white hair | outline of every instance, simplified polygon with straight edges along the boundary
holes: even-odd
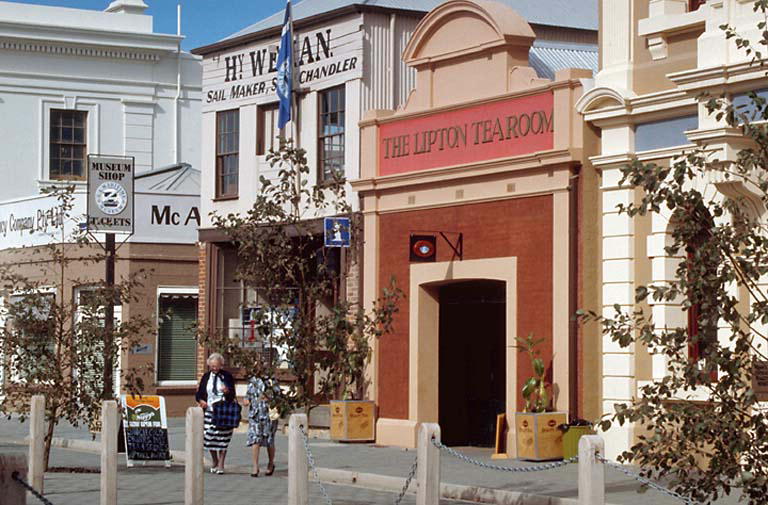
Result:
[[[210,354],[206,361],[206,364],[209,365],[214,361],[219,361],[223,367],[224,363],[225,365],[225,360],[221,353],[213,353],[211,354]]]

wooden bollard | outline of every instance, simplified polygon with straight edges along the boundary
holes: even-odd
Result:
[[[17,472],[20,477],[25,478],[28,470],[27,465],[26,456],[22,454],[0,454],[0,502],[4,505],[26,505],[27,501],[27,493],[25,488],[18,482],[12,479],[13,472]]]
[[[30,416],[30,429],[29,454],[28,452],[29,469],[26,475],[27,481],[35,490],[42,494],[44,493],[45,451],[45,438],[46,434],[45,425],[45,397],[42,395],[35,395],[31,397]]]
[[[100,494],[100,505],[116,505],[117,501],[117,449],[118,427],[118,416],[117,405],[115,401],[102,401],[101,451]]]
[[[439,443],[441,434],[439,425],[434,423],[422,423],[419,430],[417,449],[417,479],[418,483],[416,505],[438,505],[440,500],[440,449],[433,444],[433,437]]]
[[[186,453],[185,464],[185,505],[202,505],[204,501],[204,476],[203,445],[203,423],[204,419],[203,410],[198,406],[188,408],[186,415],[185,449]]]
[[[604,442],[600,436],[588,435],[580,438],[578,447],[579,453],[578,494],[579,505],[605,505],[605,490],[604,465],[596,456],[597,454],[604,455]]]
[[[308,462],[305,448],[303,435],[300,430],[302,427],[307,433],[308,429],[307,415],[303,414],[292,414],[289,420],[288,477],[288,505],[308,505]]]

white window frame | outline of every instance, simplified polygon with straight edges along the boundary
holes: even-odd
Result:
[[[118,353],[118,354],[114,369],[116,372],[113,377],[113,387],[115,396],[118,397],[122,394],[121,389],[122,359],[122,351]],[[83,314],[80,309],[80,296],[83,291],[89,291],[95,289],[95,286],[87,285],[82,285],[74,288],[74,300],[76,308],[75,319],[75,323],[79,323]],[[121,323],[122,321],[122,305],[114,306],[113,319]],[[73,375],[77,374],[77,370],[73,369]]]
[[[86,180],[55,180],[50,177],[50,122],[51,110],[55,109],[66,110],[74,110],[87,112],[86,153],[100,153],[99,117],[100,109],[100,103],[78,99],[78,97],[65,97],[61,99],[40,99],[40,123],[41,127],[40,134],[38,180],[38,186],[46,186],[68,184],[66,185],[85,186]]]
[[[191,380],[158,380],[159,362],[159,345],[160,299],[162,295],[176,294],[181,295],[190,295],[199,296],[199,287],[185,286],[159,286],[157,289],[155,309],[155,318],[156,324],[155,333],[156,337],[155,342],[154,363],[155,367],[155,383],[159,386],[184,386],[197,385],[197,381],[193,379]]]
[[[5,304],[6,300],[10,305],[10,299],[14,297],[35,293],[40,294],[53,294],[55,300],[59,293],[55,286],[42,286],[34,290],[19,290],[13,291],[8,294],[7,299],[3,298],[3,303],[2,308],[5,313]],[[17,376],[11,375],[9,372],[8,379],[10,384],[17,384],[19,385],[27,383]],[[2,363],[0,363],[0,371],[3,381],[5,378],[4,368],[5,362],[5,357],[2,349],[0,349],[0,355],[2,355]],[[5,324],[7,315],[3,312],[2,316],[2,324]]]

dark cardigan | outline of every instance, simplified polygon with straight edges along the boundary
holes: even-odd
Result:
[[[229,391],[225,394],[225,400],[230,401],[235,400],[235,382],[232,374],[223,369],[218,372],[219,378],[228,388]],[[195,397],[196,401],[207,401],[207,384],[212,372],[208,371],[202,377]]]

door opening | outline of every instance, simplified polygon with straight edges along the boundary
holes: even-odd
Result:
[[[506,391],[506,282],[486,280],[455,282],[439,289],[439,420],[442,440],[449,446],[493,446],[497,414],[505,413]]]

